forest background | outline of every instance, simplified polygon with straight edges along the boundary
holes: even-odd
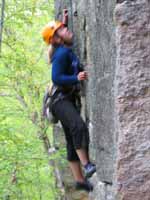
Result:
[[[58,190],[56,189],[55,170],[54,160],[58,158],[63,151],[51,156],[49,151],[53,146],[52,128],[42,119],[41,114],[43,94],[46,87],[50,80],[50,70],[47,63],[46,52],[46,47],[41,36],[41,30],[46,23],[54,17],[54,2],[51,0],[1,0],[0,54],[0,138],[0,199],[7,200],[25,200],[48,200],[46,199],[54,200],[58,195]]]

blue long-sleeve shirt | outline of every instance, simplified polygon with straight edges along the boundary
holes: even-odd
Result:
[[[75,54],[73,53],[71,49],[63,46],[58,46],[60,47],[57,47],[52,57],[52,80],[54,84],[63,86],[68,85],[73,85],[78,83],[79,82],[77,78],[77,74],[78,74],[80,70],[79,67],[79,61]]]

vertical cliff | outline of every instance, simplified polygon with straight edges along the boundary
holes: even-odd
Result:
[[[136,1],[125,1],[117,5],[115,10],[116,30],[116,37],[117,57],[115,83],[115,94],[116,116],[115,120],[116,126],[116,132],[118,136],[116,175],[117,191],[117,198],[123,200],[149,200],[150,198],[150,125],[150,1],[146,0],[138,0]]]
[[[150,166],[150,126],[149,122],[150,114],[150,89],[150,75],[149,71],[150,59],[150,2],[147,0],[118,1],[112,0],[103,1],[105,0],[55,0],[56,19],[61,18],[62,9],[66,7],[69,11],[69,26],[75,34],[74,49],[79,57],[84,67],[89,73],[89,80],[84,84],[83,111],[83,115],[90,131],[90,152],[91,158],[97,163],[97,172],[91,180],[95,186],[94,192],[89,195],[89,198],[93,200],[132,200],[139,199],[150,200],[150,193],[148,189],[150,186],[149,178]]]

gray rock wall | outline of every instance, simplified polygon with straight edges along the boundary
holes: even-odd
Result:
[[[89,80],[84,83],[84,90],[85,96],[83,99],[83,115],[89,127],[91,143],[90,144],[90,152],[91,158],[97,163],[97,173],[95,177],[95,192],[91,195],[91,199],[100,199],[107,195],[103,192],[107,190],[107,185],[112,188],[114,165],[115,146],[114,143],[114,107],[113,84],[115,68],[115,60],[116,56],[115,47],[115,28],[113,20],[113,12],[115,5],[115,0],[102,1],[80,0],[69,1],[63,0],[64,1],[55,0],[56,19],[61,19],[61,13],[63,8],[68,8],[69,12],[69,17],[70,27],[73,31],[75,35],[74,48],[79,57],[81,62],[89,73]],[[101,187],[96,187],[100,184]]]
[[[90,131],[90,155],[97,165],[97,172],[91,180],[95,186],[94,192],[89,195],[91,200],[150,200],[150,125],[149,121],[150,115],[150,73],[149,69],[150,61],[150,0],[118,0],[117,2],[114,0],[79,0],[55,0],[56,19],[61,19],[62,8],[67,8],[69,11],[69,26],[75,34],[75,38],[74,49],[80,58],[81,62],[89,73],[89,80],[84,83],[83,109],[82,113]]]
[[[69,7],[70,14],[72,16],[69,21],[74,23],[69,26],[73,29],[75,35],[75,39],[74,46],[76,52],[80,58],[81,62],[89,73],[89,80],[85,83],[86,91],[86,100],[85,117],[90,126],[92,157],[102,166],[98,170],[98,174],[101,179],[105,181],[112,182],[113,166],[112,167],[114,150],[113,145],[114,141],[113,139],[114,135],[113,110],[113,82],[115,67],[115,31],[113,21],[113,15],[114,5],[113,1],[102,1],[101,3],[98,1],[86,1],[82,0],[78,1],[77,0],[70,3],[70,1],[56,1],[56,18],[61,11],[62,7]],[[70,8],[71,4],[72,8]]]

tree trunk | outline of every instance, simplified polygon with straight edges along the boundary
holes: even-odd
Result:
[[[2,0],[1,5],[1,13],[0,26],[0,53],[1,53],[2,39],[3,26],[4,22],[4,16],[5,4],[5,0]]]

